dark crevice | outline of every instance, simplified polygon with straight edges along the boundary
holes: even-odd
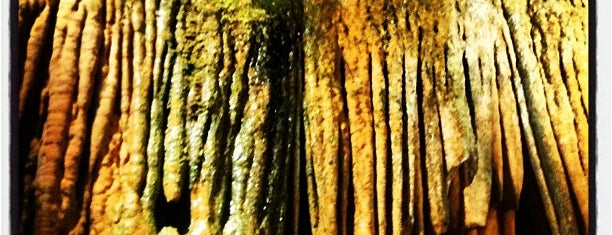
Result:
[[[320,222],[319,211],[321,205],[320,204],[318,198],[319,198],[317,185],[316,171],[315,173],[314,160],[312,154],[308,155],[308,153],[305,157],[310,159],[305,160],[308,162],[305,165],[306,168],[310,168],[305,174],[306,177],[310,178],[311,183],[308,185],[313,185],[311,190],[308,186],[304,190],[309,192],[306,195],[312,194],[312,205],[310,200],[308,200],[308,207],[309,214],[314,211],[317,215],[314,215],[315,219],[314,223],[311,228],[318,227]],[[308,219],[309,221],[313,216],[312,214]],[[312,221],[309,222],[312,223]]]
[[[516,234],[552,234],[548,221],[546,221],[547,216],[546,215],[543,201],[537,186],[536,178],[532,169],[534,169],[531,163],[528,159],[523,162],[524,175],[523,188],[520,197],[518,210],[516,212],[516,220],[515,224],[516,230]],[[523,156],[529,156],[528,146],[523,144],[522,152]],[[525,138],[527,138],[522,131],[521,137],[522,143],[526,142]],[[521,121],[521,129],[524,130],[523,126]]]
[[[449,74],[448,65],[448,58],[449,50],[448,46],[445,45],[444,48],[443,58],[444,64],[442,69],[444,76],[438,79],[442,79],[444,81],[443,84],[442,89],[443,87],[443,91],[448,92],[450,88],[456,84],[451,84],[453,83],[453,79],[450,77],[453,76]]]
[[[297,203],[298,219],[298,223],[297,227],[302,228],[300,232],[306,235],[312,235],[311,227],[312,229],[310,210],[314,205],[310,205],[309,201],[307,197],[308,193],[308,175],[305,168],[309,166],[306,163],[307,159],[306,150],[306,145],[300,145],[299,154],[299,159],[296,160],[299,161],[299,188],[298,186],[300,200]],[[305,143],[305,126],[302,124],[299,125],[301,135],[300,133],[299,139],[300,143]]]
[[[566,93],[564,94],[569,98],[567,99],[571,99],[571,93],[568,85],[567,84],[569,79],[571,79],[568,75],[566,70],[567,70],[563,62],[563,53],[562,48],[560,45],[558,48],[559,66],[559,70],[561,75],[560,79],[561,79],[566,89]]]
[[[269,71],[270,83],[270,96],[269,111],[272,115],[267,118],[266,138],[273,141],[268,141],[267,151],[266,156],[271,155],[266,162],[267,168],[264,175],[271,175],[264,178],[264,183],[268,188],[264,202],[263,210],[264,216],[268,216],[268,223],[272,224],[276,224],[281,221],[283,215],[280,208],[286,208],[288,192],[287,187],[283,187],[288,180],[286,168],[286,161],[288,150],[290,146],[289,139],[293,133],[289,125],[290,111],[291,104],[295,102],[289,92],[289,78],[291,63],[290,54],[293,48],[291,44],[291,35],[283,33],[275,33],[270,35],[268,40],[264,40],[268,47],[267,55],[264,57],[270,59],[264,62],[265,70]],[[275,32],[289,32],[285,25],[281,24],[271,24],[267,26]],[[272,225],[272,229],[279,229],[272,232],[280,232],[280,228]]]
[[[289,165],[288,179],[286,182],[288,190],[287,207],[285,230],[285,234],[297,233],[299,228],[310,228],[310,225],[301,226],[302,216],[301,208],[308,208],[301,205],[307,202],[302,195],[306,195],[302,190],[306,188],[303,178],[304,174],[302,170],[304,163],[302,158],[305,154],[304,123],[300,120],[303,120],[303,108],[302,103],[304,99],[303,88],[304,78],[303,63],[304,65],[303,46],[303,41],[301,37],[303,30],[300,25],[302,25],[303,11],[297,10],[296,15],[291,15],[294,21],[291,27],[293,31],[290,60],[290,68],[292,77],[289,78],[291,96],[293,97],[295,104],[288,104],[292,106],[292,111],[290,124],[294,134],[290,140]],[[303,9],[299,2],[294,2],[293,9]],[[304,218],[310,218],[307,214]]]
[[[531,1],[533,0],[527,0],[526,2],[526,4],[527,2],[526,9],[534,9],[532,8],[532,4]],[[527,13],[529,13],[528,11]]]
[[[372,54],[368,53],[367,61],[368,67],[369,89],[369,101],[370,114],[369,112],[371,123],[370,122],[371,137],[372,151],[373,165],[371,169],[373,173],[373,177],[374,181],[372,185],[373,185],[373,190],[372,195],[374,199],[373,202],[373,206],[374,224],[375,224],[374,228],[375,234],[379,234],[379,225],[378,204],[378,199],[377,180],[378,174],[376,164],[377,166],[377,161],[376,161],[378,157],[376,151],[376,130],[374,112],[375,112],[373,98],[373,87],[372,64]]]
[[[338,228],[338,234],[343,234],[344,230],[343,223],[344,218],[343,213],[343,207],[345,206],[343,200],[343,192],[345,180],[345,177],[343,177],[343,169],[346,164],[343,160],[344,151],[343,150],[344,146],[348,143],[344,143],[342,136],[342,132],[341,127],[337,127],[339,139],[337,157],[338,155],[338,186],[336,189],[336,196],[337,194],[336,203],[336,219],[337,217],[336,225]]]
[[[471,79],[469,73],[469,67],[468,62],[466,56],[466,51],[465,53],[464,51],[462,60],[463,62],[463,68],[464,80],[466,95],[467,102],[470,116],[471,130],[473,135],[477,138],[476,129],[476,117],[475,112],[474,101],[472,95],[472,90]]]
[[[530,43],[532,52],[533,52],[534,57],[537,62],[540,63],[540,58],[537,56],[539,56],[536,43],[541,43],[540,41],[536,41],[535,39],[536,34],[535,36],[536,31],[535,27],[533,28],[531,28],[530,32],[528,32],[530,37],[532,40]],[[530,19],[530,23],[532,23],[532,25],[535,21],[534,19]],[[542,39],[540,34],[540,40]],[[519,59],[521,59],[517,57],[517,61]],[[540,72],[539,70],[538,73]],[[512,33],[511,35],[513,35]]]
[[[385,167],[386,171],[385,188],[386,189],[385,196],[386,200],[385,201],[387,210],[385,215],[387,223],[387,234],[391,234],[392,230],[392,203],[393,199],[392,194],[393,177],[392,170],[392,156],[391,141],[392,143],[391,134],[390,120],[389,93],[389,74],[387,60],[383,59],[382,62],[382,71],[384,78],[384,86],[385,88],[383,92],[382,99],[385,124],[386,135],[385,137],[387,141],[385,146],[386,150],[386,163]],[[383,58],[387,58],[388,58],[388,53],[385,52]],[[385,31],[387,31],[386,24],[385,25]]]
[[[344,152],[345,146],[350,150],[350,137],[347,142],[344,141],[342,128],[338,127],[339,142],[338,151],[338,177],[339,187],[337,187],[337,198],[336,210],[338,233],[341,234],[349,234],[346,230],[350,227],[347,224],[349,223],[348,219],[349,215],[348,211],[350,207],[348,206],[353,204],[348,202],[348,196],[349,195],[345,195],[345,189],[348,194],[348,189],[352,179],[349,175],[344,175],[345,172],[350,172],[352,164],[351,159],[351,152]],[[345,154],[348,158],[344,159]]]
[[[348,234],[352,234],[353,232],[354,215],[355,211],[354,204],[354,190],[352,172],[352,152],[344,153],[349,155],[349,156],[346,162],[339,166],[340,171],[349,173],[345,178],[342,177],[338,178],[348,185],[341,185],[348,188],[347,195],[339,195],[346,198],[346,218],[339,218],[342,220],[346,221],[346,228],[340,228],[339,231]],[[339,63],[340,91],[340,96],[342,99],[342,107],[341,122],[346,123],[346,133],[348,133],[347,139],[347,143],[342,142],[340,148],[347,146],[349,151],[351,150],[350,127],[348,124],[349,111],[347,106],[348,102],[348,97],[345,85],[346,75],[346,70],[344,58],[340,56]],[[341,132],[340,140],[345,138],[342,132]]]
[[[287,104],[291,106],[295,105],[294,109],[293,122],[289,123],[295,127],[295,135],[291,141],[295,140],[299,143],[290,143],[293,149],[291,159],[289,162],[291,170],[288,173],[288,179],[297,179],[298,182],[287,180],[288,192],[289,197],[287,203],[286,225],[285,234],[297,232],[301,228],[311,228],[308,202],[307,191],[307,186],[305,170],[305,158],[306,154],[305,137],[303,110],[303,105],[304,95],[303,91],[304,81],[304,61],[303,40],[302,36],[304,31],[303,26],[303,6],[301,1],[296,1],[292,5],[293,9],[301,9],[288,16],[294,20],[288,22],[294,22],[289,27],[293,30],[291,39],[293,42],[291,46],[290,64],[288,69],[292,71],[293,77],[287,78],[293,89],[292,95],[296,104]],[[308,229],[302,229],[306,235],[312,232]],[[296,166],[297,163],[297,172],[295,172]],[[296,183],[298,186],[291,186]],[[292,229],[287,229],[290,225]],[[292,228],[297,228],[294,232]],[[298,173],[297,177],[293,175]]]
[[[436,35],[437,34],[439,30],[438,27],[438,22],[436,21],[434,21],[433,26],[433,31]]]
[[[480,80],[478,84],[479,87],[476,87],[481,89],[477,91],[483,93],[487,91],[485,89],[488,87],[485,87],[485,79],[487,79],[484,75],[483,67],[482,62],[482,58],[478,57],[478,68],[479,76],[480,77],[476,78]],[[489,92],[490,94],[490,91]]]
[[[409,189],[410,180],[409,173],[411,171],[416,171],[416,169],[409,169],[409,160],[406,158],[409,158],[409,139],[407,105],[408,104],[406,90],[407,78],[406,69],[402,69],[401,80],[401,105],[400,106],[402,122],[401,145],[402,160],[401,162],[402,176],[409,176],[407,177],[403,177],[401,187],[401,211],[409,212],[410,202],[414,207],[416,203],[412,202],[411,199]],[[401,218],[402,224],[408,223],[408,216],[405,216],[409,213],[404,213],[404,216]],[[402,68],[405,68],[405,54],[401,60],[401,64]],[[411,231],[406,231],[402,228],[391,228],[396,229],[401,232],[413,232]],[[416,225],[412,225],[412,227],[417,227]]]
[[[189,193],[188,184],[184,182],[181,186],[182,195],[178,201],[172,202],[167,202],[164,193],[160,193],[156,200],[155,207],[156,208],[155,213],[156,223],[158,231],[162,228],[168,226],[176,227],[179,233],[183,234],[188,232],[189,226],[191,219],[190,210],[191,194]],[[184,170],[182,177],[188,177],[188,171]]]
[[[448,197],[448,191],[445,189],[448,189],[449,185],[446,185],[445,182],[447,182],[449,176],[452,176],[447,171],[446,154],[444,146],[444,144],[442,136],[442,125],[440,117],[439,106],[440,105],[436,105],[436,109],[438,121],[437,124],[438,133],[440,137],[439,139],[440,143],[441,157],[443,169],[442,167],[442,175],[445,176],[444,179],[443,183],[444,191],[445,196]]]
[[[353,173],[352,168],[350,168],[348,178],[349,185],[347,198],[348,204],[347,210],[346,215],[347,213],[347,219],[346,217],[347,223],[346,234],[353,234],[355,233],[354,229],[355,202],[354,204],[355,199],[354,195],[355,187],[353,177]],[[349,164],[352,166],[352,159],[351,157]]]
[[[457,0],[454,2],[455,11],[456,9],[457,12],[461,12],[461,9],[459,5],[459,1]]]
[[[422,51],[423,34],[423,30],[420,26],[418,29],[418,53],[416,86],[417,110],[420,145],[420,156],[423,161],[420,161],[421,165],[422,173],[427,171],[426,159],[431,156],[427,156],[424,112],[424,106],[423,79],[422,75],[423,71],[423,57],[426,52]],[[429,194],[428,179],[429,175],[426,173],[422,175],[422,192],[424,201],[422,202],[424,219],[422,218],[425,225],[425,234],[433,234],[434,232],[430,216],[430,205],[428,197],[425,196]]]
[[[405,15],[405,24],[407,25],[405,25],[408,32],[412,31],[410,20],[410,12],[408,11],[404,11]]]
[[[587,122],[588,124],[589,115],[588,110],[587,108],[589,107],[587,103],[586,105],[584,99],[582,96],[583,92],[578,80],[577,78],[576,80],[577,86],[576,86],[580,95],[580,99],[582,107],[585,117],[587,117]],[[572,60],[573,62],[574,71],[577,71],[577,67],[576,60]]]
[[[449,175],[449,180],[448,191],[449,199],[453,199],[453,196],[458,196],[455,201],[449,200],[450,216],[449,229],[445,234],[461,234],[464,228],[465,214],[463,213],[465,210],[463,189],[464,187],[462,182],[466,181],[463,176],[463,171],[459,170],[452,175]]]
[[[491,97],[497,100],[497,102],[491,110],[491,116],[494,116],[493,124],[499,126],[499,144],[501,148],[501,155],[498,160],[501,160],[501,164],[502,168],[500,173],[495,165],[496,159],[493,155],[491,159],[492,169],[492,189],[498,189],[496,190],[491,190],[490,204],[494,205],[498,204],[505,199],[503,199],[503,194],[507,191],[503,189],[508,186],[509,181],[504,180],[504,167],[507,165],[503,162],[506,155],[506,145],[505,141],[503,119],[501,103],[501,97],[499,97],[500,90],[499,87],[499,83],[497,83],[496,79],[492,79],[491,82],[496,84],[491,84],[491,90],[495,89],[495,93],[491,92]],[[494,155],[495,147],[492,146],[491,151]],[[493,137],[492,140],[494,142],[497,140]],[[498,68],[496,73],[500,73]],[[496,66],[498,61],[495,61]],[[493,208],[494,206],[489,207]],[[495,77],[499,77],[499,75]]]
[[[502,145],[503,179],[504,184],[503,189],[502,202],[500,206],[505,209],[518,208],[519,203],[515,197],[516,193],[514,186],[514,179],[512,178],[509,160],[510,155],[508,153],[508,148],[507,144],[505,144],[507,140],[506,135],[506,131],[502,123],[500,131]],[[523,158],[523,161],[527,161],[528,159]]]

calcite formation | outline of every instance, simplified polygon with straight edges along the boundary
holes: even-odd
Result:
[[[17,88],[18,149],[19,221],[15,231],[21,234],[484,234],[589,234],[589,146],[588,3],[584,0],[439,0],[339,0],[103,0],[18,0],[17,26]]]

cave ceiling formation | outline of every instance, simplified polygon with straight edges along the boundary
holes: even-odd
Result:
[[[17,28],[17,104],[13,110],[18,124],[18,213],[17,232],[24,234],[589,234],[589,141],[588,8],[586,0],[367,0],[103,0],[18,0]]]

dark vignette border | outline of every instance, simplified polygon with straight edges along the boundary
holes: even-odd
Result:
[[[17,234],[19,219],[19,203],[15,203],[19,200],[19,186],[18,184],[19,176],[18,137],[18,119],[16,111],[18,104],[18,63],[14,62],[18,60],[18,56],[20,44],[17,33],[18,27],[18,23],[17,19],[18,13],[18,0],[10,0],[9,7],[9,30],[10,63],[7,67],[9,68],[9,108],[10,112],[9,117],[10,133],[6,133],[10,136],[9,143],[9,160],[10,164],[9,168],[10,182],[10,207],[9,205],[10,217],[9,228],[11,234]]]
[[[596,13],[597,5],[596,0],[588,0],[589,13],[588,17],[589,23],[589,27],[588,31],[589,39],[588,43],[589,57],[589,109],[590,111],[588,119],[589,129],[589,205],[589,234],[597,234],[597,217],[598,211],[596,197],[597,192],[596,183],[596,174],[597,156],[600,155],[596,152],[598,143],[597,138],[596,122],[597,120],[596,98],[597,90],[597,55],[597,36],[596,32],[597,24],[597,17]]]

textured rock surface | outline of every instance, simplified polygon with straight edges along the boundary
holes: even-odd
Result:
[[[263,0],[106,0],[18,0],[18,82],[16,116],[18,120],[19,202],[18,232],[25,234],[322,234],[587,234],[589,221],[588,85],[588,7],[586,1],[496,0],[457,1]]]

